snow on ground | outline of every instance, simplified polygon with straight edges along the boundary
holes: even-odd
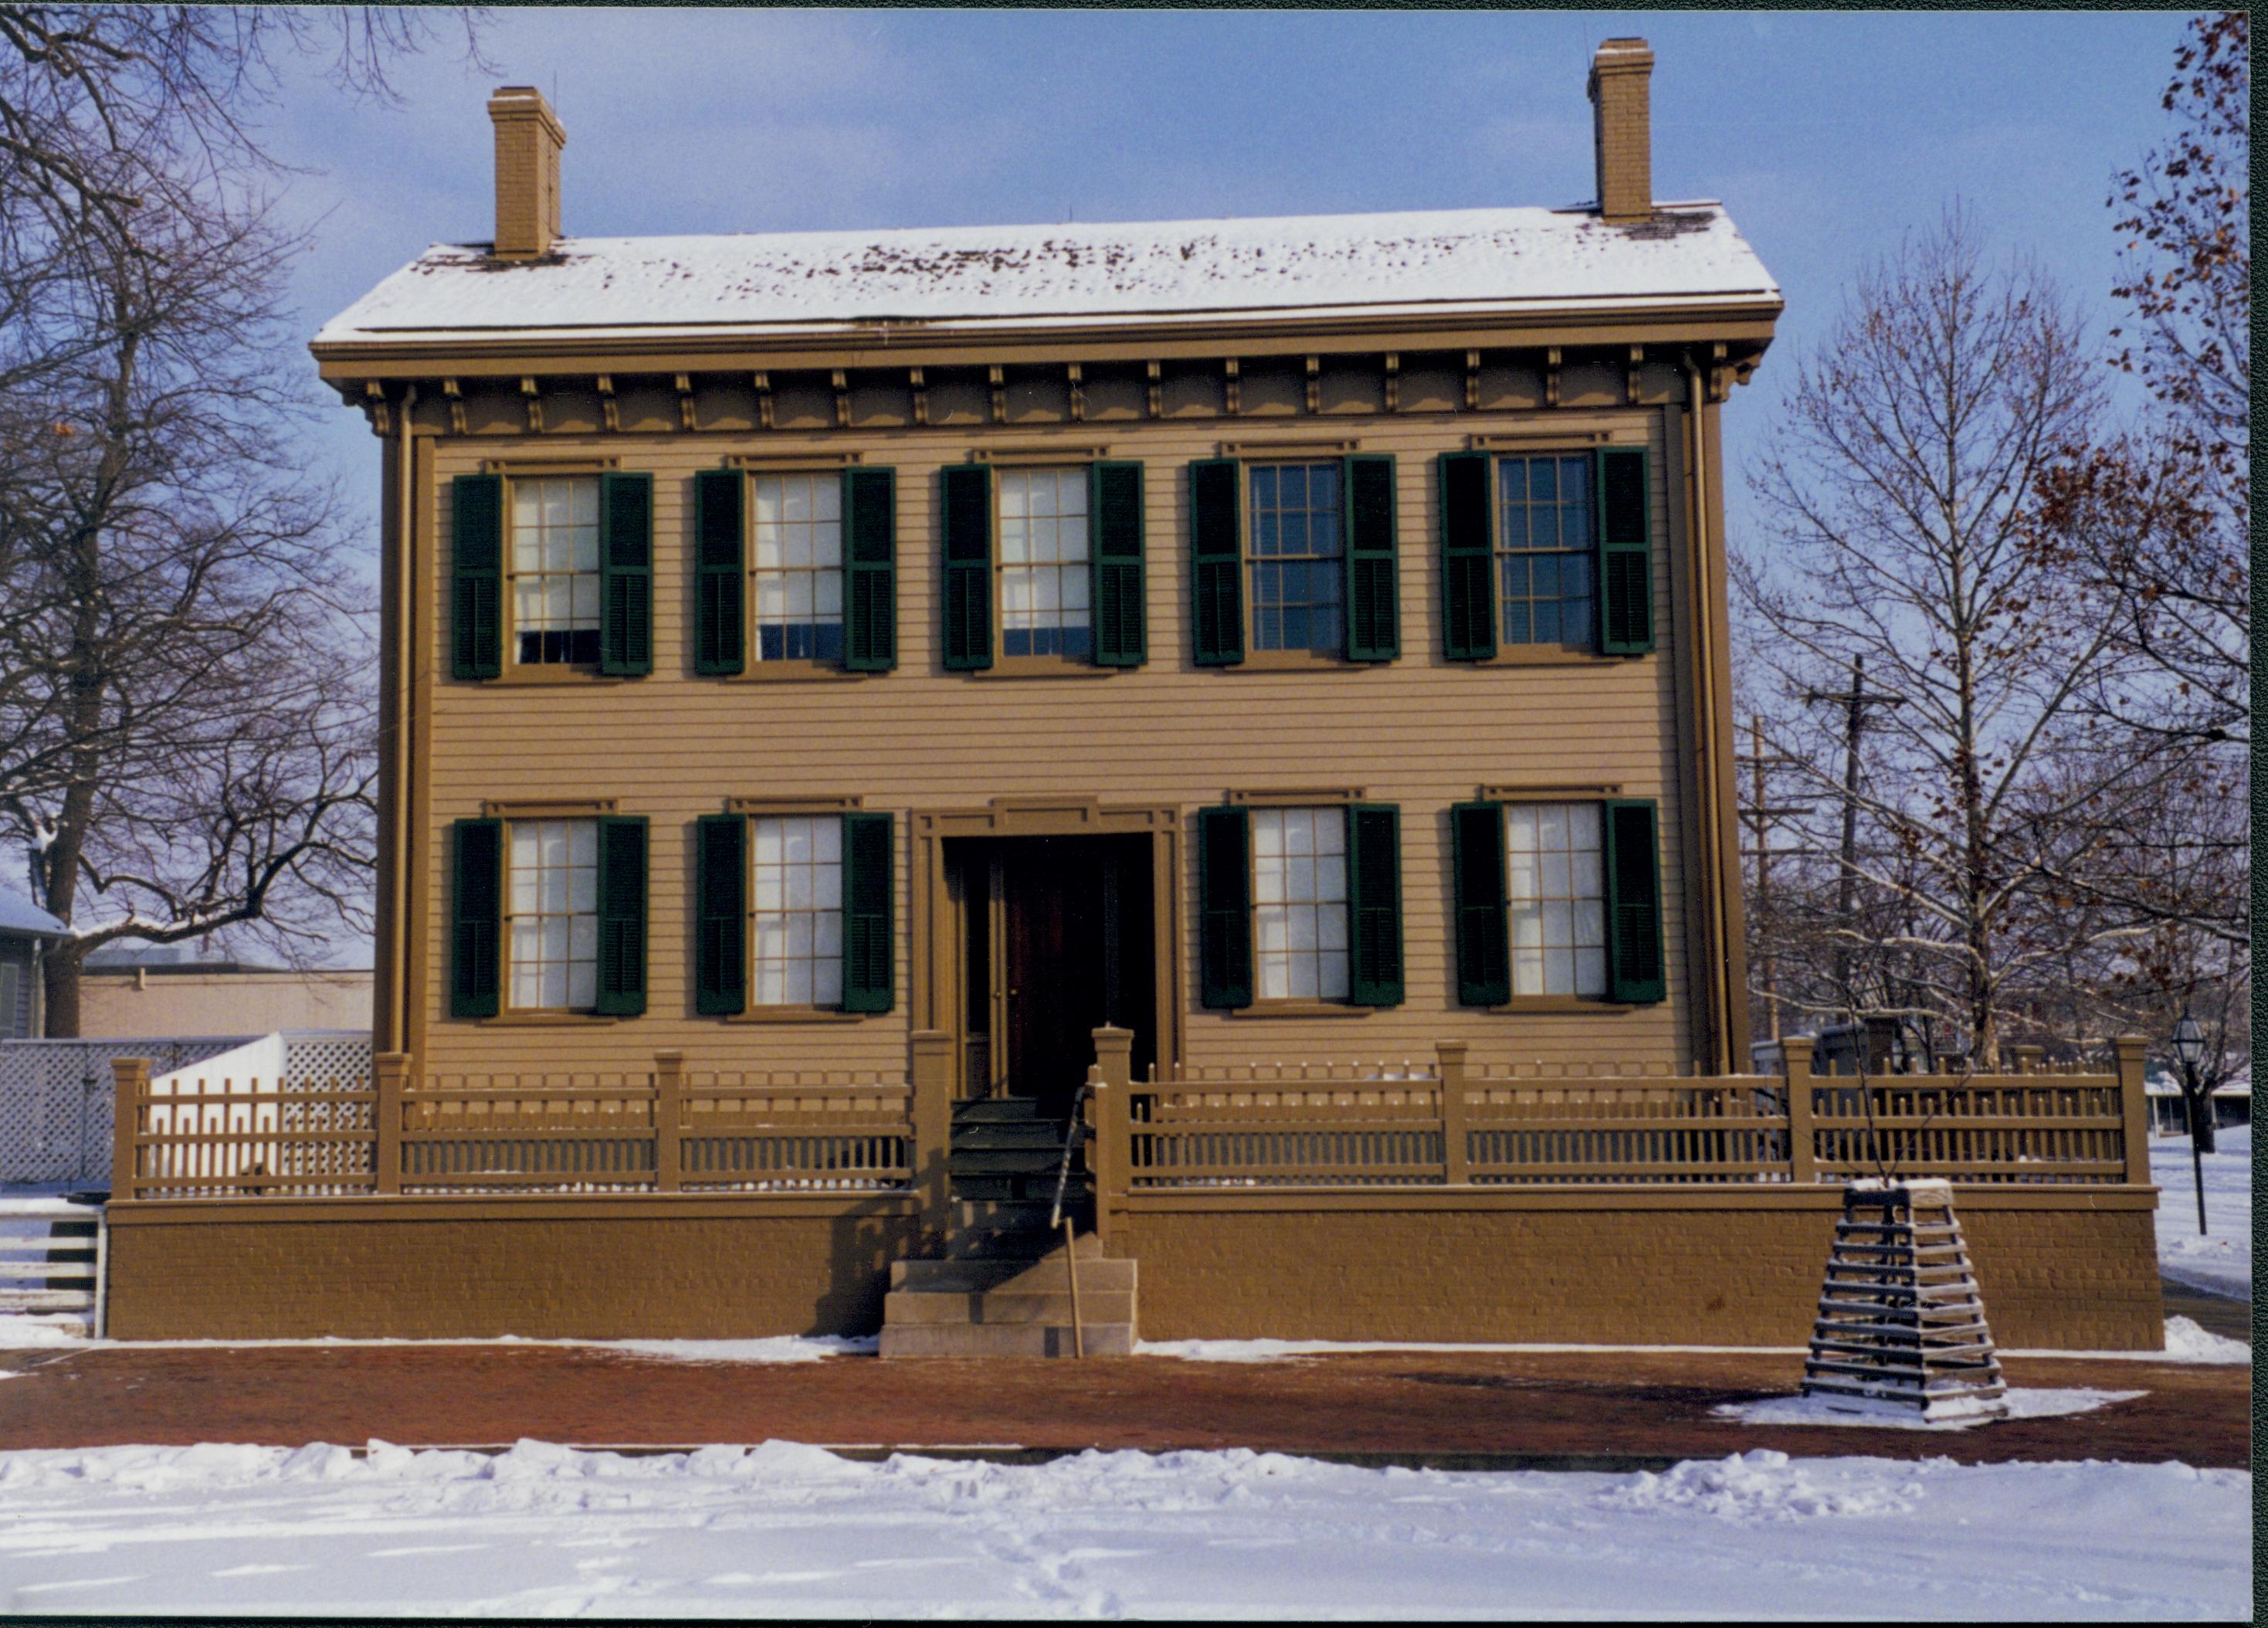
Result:
[[[2197,1229],[2197,1184],[2188,1135],[2151,1138],[2151,1175],[2161,1190],[2156,1224],[2161,1274],[2169,1279],[2216,1293],[2249,1300],[2251,1291],[2251,1193],[2250,1125],[2225,1128],[2217,1132],[2217,1151],[2203,1159],[2207,1234],[2200,1238]]]
[[[1629,1476],[1369,1470],[1249,1451],[1086,1454],[1021,1467],[901,1455],[872,1464],[777,1441],[635,1459],[526,1441],[505,1454],[210,1446],[0,1453],[0,1611],[670,1616],[1120,1616],[1272,1618],[1849,1616],[1974,1619],[2245,1618],[2251,1601],[2250,1477],[2246,1471],[2102,1463],[1960,1465],[1858,1457],[1796,1460],[1766,1450]]]
[[[1992,1422],[1983,1416],[1926,1419],[1911,1409],[1888,1402],[1864,1408],[1836,1404],[1821,1396],[1778,1396],[1748,1403],[1721,1404],[1710,1410],[1714,1417],[1749,1425],[1865,1426],[1940,1431],[1972,1429]],[[2005,1395],[2007,1418],[2059,1417],[2091,1411],[2117,1402],[2134,1399],[2148,1394],[2140,1390],[2105,1390],[2078,1388],[2010,1388]]]

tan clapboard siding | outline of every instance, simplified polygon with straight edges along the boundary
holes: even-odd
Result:
[[[1195,1007],[1195,874],[1181,878],[1186,1060],[1198,1064],[1426,1055],[1436,1039],[1464,1037],[1479,1063],[1596,1061],[1674,1067],[1690,1060],[1669,549],[1683,541],[1661,409],[1259,424],[1238,421],[1065,425],[1044,433],[955,429],[861,436],[865,461],[897,469],[899,669],[858,680],[761,684],[692,677],[686,647],[692,607],[686,534],[692,474],[784,437],[549,436],[535,443],[441,441],[431,503],[433,626],[446,637],[450,477],[500,458],[604,456],[655,475],[656,674],[625,683],[512,687],[438,681],[434,689],[424,924],[426,1066],[438,1071],[609,1070],[644,1066],[658,1048],[682,1048],[689,1067],[898,1069],[905,1055],[910,943],[908,815],[1020,794],[1092,795],[1106,804],[1204,806],[1233,789],[1348,785],[1403,807],[1406,1005],[1359,1018],[1300,1020],[1209,1014]],[[1435,454],[1521,429],[1560,438],[1644,438],[1651,450],[1657,652],[1640,660],[1476,668],[1441,660]],[[1569,1015],[1472,1013],[1455,1006],[1448,921],[1447,807],[1485,784],[1600,784],[1660,800],[1668,1000],[1626,1013]],[[1278,435],[1286,442],[1336,435],[1398,457],[1403,659],[1387,667],[1271,672],[1198,669],[1189,659],[1185,465],[1232,442]],[[1108,677],[980,678],[943,672],[938,663],[936,470],[990,442],[996,463],[1013,467],[1006,441],[1035,448],[1097,446],[1146,463],[1148,667]],[[856,793],[897,820],[898,1010],[854,1022],[736,1025],[690,1016],[689,823],[734,794]],[[605,795],[652,821],[648,1016],[625,1022],[536,1027],[455,1022],[446,1018],[447,826],[490,800]]]

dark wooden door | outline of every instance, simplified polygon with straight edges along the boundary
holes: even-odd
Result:
[[[1103,843],[1092,839],[1035,837],[1003,843],[1002,885],[1006,1087],[1012,1094],[1035,1097],[1049,1116],[1064,1116],[1094,1056],[1092,1031],[1108,1020],[1108,958],[1105,903],[1107,857]]]

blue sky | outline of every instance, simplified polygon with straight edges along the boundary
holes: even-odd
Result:
[[[279,156],[315,171],[292,182],[290,209],[320,224],[295,291],[308,331],[432,240],[486,239],[492,226],[490,135],[483,104],[493,82],[533,82],[551,94],[567,128],[563,219],[570,233],[659,233],[1181,217],[1573,203],[1593,194],[1586,64],[1600,39],[1640,33],[1653,45],[1654,176],[1660,199],[1721,198],[1784,287],[1789,312],[1756,386],[1736,396],[1727,421],[1732,473],[1758,447],[1793,356],[1824,333],[1855,270],[1958,195],[1971,203],[1999,247],[2032,254],[2107,326],[2114,242],[2105,203],[2113,169],[2136,161],[2166,129],[2157,103],[2184,19],[2176,13],[1161,12],[527,9],[499,11],[485,42],[494,79],[440,52],[401,74],[406,107],[356,106],[312,86],[288,101],[270,130]],[[320,443],[352,485],[375,497],[377,460],[357,415],[338,412]]]

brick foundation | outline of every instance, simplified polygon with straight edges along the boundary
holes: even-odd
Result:
[[[352,1337],[720,1337],[871,1333],[880,1326],[889,1262],[917,1251],[920,1227],[909,1200],[896,1196],[754,1211],[744,1202],[634,1195],[611,1199],[298,1202],[114,1205],[109,1254],[109,1331],[117,1338]],[[1140,1262],[1140,1337],[1802,1345],[1807,1337],[1841,1195],[1826,1187],[1752,1195],[1669,1191],[1137,1197],[1117,1219],[1110,1251]],[[2072,1189],[2053,1196],[1963,1191],[1957,1201],[1996,1341],[2007,1348],[2157,1349],[2162,1330],[2150,1190]]]

